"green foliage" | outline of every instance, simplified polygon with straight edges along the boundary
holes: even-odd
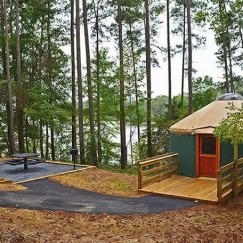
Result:
[[[152,101],[152,115],[153,117],[157,117],[165,115],[166,112],[168,107],[168,97],[164,95],[162,95],[155,97]]]
[[[215,136],[219,138],[222,142],[225,141],[230,141],[233,145],[237,145],[243,143],[243,105],[242,103],[241,108],[236,107],[233,102],[228,104],[230,105],[226,108],[229,110],[227,117],[221,121],[218,127],[216,127],[214,132]]]
[[[175,122],[185,117],[188,113],[188,98],[184,96],[184,99],[183,106],[182,108],[181,101],[181,95],[177,95],[172,98],[172,111],[173,119],[171,119]]]
[[[167,117],[166,119],[160,118],[158,118],[153,121],[155,121],[152,126],[152,132],[153,156],[159,155],[165,153],[169,151],[169,132],[170,122],[169,124]],[[136,154],[139,154],[139,158],[136,158],[136,160],[141,159],[147,158],[147,137],[146,130],[144,130],[141,136],[141,138],[140,143],[136,143],[134,147]]]
[[[205,77],[199,77],[193,80],[193,107],[194,111],[198,110],[215,100],[218,95],[217,89],[216,88],[216,84],[214,83],[212,78],[208,76],[203,76]]]

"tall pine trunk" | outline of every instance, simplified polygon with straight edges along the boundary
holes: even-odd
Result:
[[[78,89],[78,104],[79,112],[78,110],[79,118],[79,137],[80,163],[85,163],[85,159],[84,140],[84,126],[83,107],[83,85],[82,74],[81,67],[82,69],[81,62],[81,48],[80,29],[80,7],[79,0],[76,0],[76,49],[77,55],[76,53],[77,59],[77,69]]]
[[[24,96],[24,92],[22,82],[21,62],[21,58],[20,41],[20,29],[19,24],[20,26],[19,15],[19,0],[16,0],[16,7],[15,5],[16,11],[16,50],[17,70],[17,83],[18,91],[16,94],[17,104],[16,102],[17,110],[17,114],[18,120],[17,118],[18,124],[18,136],[19,152],[23,152],[25,151],[24,142],[24,101],[23,103]]]
[[[7,0],[4,0],[3,4],[2,5],[1,13],[2,19],[4,23],[4,29],[5,55],[6,74],[7,86],[7,110],[8,130],[8,135],[9,147],[8,145],[9,154],[13,154],[16,150],[15,144],[14,133],[14,116],[12,96],[12,90],[10,74],[9,59],[9,38],[8,25],[7,6]]]
[[[53,91],[52,93],[53,87],[53,80],[52,76],[53,68],[52,59],[51,40],[50,26],[51,22],[50,11],[50,0],[48,0],[48,12],[47,31],[47,39],[48,43],[47,43],[48,61],[48,82],[50,93],[50,99],[49,101],[51,105],[53,102]],[[54,162],[55,160],[55,152],[54,135],[54,131],[53,127],[50,127],[50,132],[51,140],[50,138],[51,145],[51,158]]]
[[[136,119],[137,135],[137,139],[139,145],[140,143],[140,128],[139,111],[139,105],[138,88],[137,72],[135,56],[134,43],[133,28],[131,21],[129,22],[130,40],[131,44],[132,60],[133,71],[133,75],[135,90],[135,97],[136,115]],[[131,154],[133,153],[132,148],[132,135],[130,135],[131,147]],[[140,148],[138,152],[139,153],[138,156],[140,159]],[[132,159],[133,161],[133,157],[132,155]],[[131,129],[130,130],[131,132]]]
[[[123,50],[123,38],[122,19],[122,13],[120,0],[118,0],[118,18],[119,38],[119,51],[120,65],[119,69],[120,89],[120,130],[121,150],[121,159],[120,163],[121,165],[121,169],[125,169],[127,165],[127,154],[126,139],[126,135],[125,116],[125,92],[124,69]]]
[[[45,146],[45,157],[46,159],[50,159],[49,154],[49,127],[47,122],[45,125],[46,130],[45,133],[46,142],[45,140],[46,143]]]
[[[185,56],[186,50],[186,3],[185,1],[187,0],[184,0],[183,8],[183,35],[182,52],[182,62],[181,83],[181,108],[183,108],[184,104],[184,91],[185,75],[185,60],[186,54]]]
[[[88,93],[89,113],[90,137],[90,153],[91,163],[96,166],[97,166],[97,156],[96,141],[95,136],[96,136],[94,124],[94,117],[93,98],[93,91],[91,73],[91,66],[89,40],[88,22],[87,17],[87,5],[86,0],[83,0],[83,11],[84,31],[85,38],[86,56],[87,73]]]
[[[44,124],[42,119],[40,119],[39,122],[39,130],[40,144],[40,155],[43,159],[44,155],[44,145],[43,130],[43,124]]]
[[[74,32],[75,18],[74,0],[71,0],[71,24],[70,28],[71,42],[71,64],[72,82],[72,148],[76,148],[77,146],[77,131],[76,116],[77,118],[76,109],[76,89],[75,70],[75,36]],[[72,157],[72,161],[74,162],[75,160],[75,156],[77,156],[73,154]]]
[[[152,146],[152,135],[151,116],[151,70],[151,55],[150,36],[150,25],[149,6],[149,1],[147,0],[145,0],[145,31],[146,51],[146,64],[147,84],[147,156],[150,157],[153,155]]]
[[[171,52],[170,35],[170,0],[167,0],[167,48],[168,66],[168,106],[169,120],[172,120],[172,83],[171,66]]]
[[[101,164],[102,162],[102,150],[101,131],[101,113],[100,108],[101,110],[101,106],[100,101],[101,103],[100,94],[101,90],[100,89],[100,52],[99,33],[99,2],[97,2],[97,7],[94,1],[93,2],[95,16],[95,20],[96,40],[96,45],[95,49],[96,53],[96,84],[97,94],[96,99],[97,109],[96,113],[97,127],[97,143],[98,149],[97,147],[98,155],[98,164]]]
[[[191,23],[191,0],[187,0],[187,24],[188,42],[188,112],[190,115],[193,111],[192,96],[192,40]]]
[[[229,31],[229,23],[228,17],[229,13],[227,13],[226,5],[224,1],[223,4],[223,12],[224,10],[226,17],[227,15],[225,22],[226,20],[225,25],[226,25],[224,30],[226,33],[225,32],[226,40],[226,46],[228,54],[229,72],[229,80],[230,92],[234,92],[234,86],[233,73],[232,56],[231,43],[231,39]]]
[[[224,12],[221,0],[219,0],[219,14],[221,26],[221,31],[223,31],[219,34],[223,36],[222,37],[223,43],[222,42],[223,47],[223,51],[224,67],[225,76],[226,84],[226,92],[228,93],[230,89],[229,88],[229,81],[228,68],[228,64],[227,55],[228,57],[227,48],[227,39],[225,31],[225,26]]]

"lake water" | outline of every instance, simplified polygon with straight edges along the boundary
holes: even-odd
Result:
[[[137,127],[133,126],[126,125],[126,139],[128,163],[131,164],[135,162],[134,160],[137,156],[136,152],[134,148],[134,145],[137,143],[138,139],[138,132]],[[114,142],[120,143],[120,134],[116,134],[118,135],[114,138]],[[142,127],[142,129],[140,128],[141,132],[143,129]]]

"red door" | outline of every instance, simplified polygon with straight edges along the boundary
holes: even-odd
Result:
[[[198,159],[198,176],[209,177],[215,177],[217,176],[217,172],[219,165],[219,160],[218,151],[217,146],[218,148],[218,143],[216,139],[213,135],[203,134],[198,136],[199,141],[198,154],[199,158]]]

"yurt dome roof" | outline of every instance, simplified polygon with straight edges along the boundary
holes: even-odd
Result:
[[[240,95],[236,93],[227,93],[223,94],[216,99],[218,100],[243,100],[243,97]]]
[[[240,108],[243,102],[243,98],[241,95],[234,93],[227,93],[222,95],[216,100],[212,102],[206,106],[186,117],[180,121],[170,127],[170,132],[177,134],[193,134],[198,133],[213,134],[214,130],[222,120],[222,119],[226,118],[229,111],[227,108],[231,102],[237,107]]]

